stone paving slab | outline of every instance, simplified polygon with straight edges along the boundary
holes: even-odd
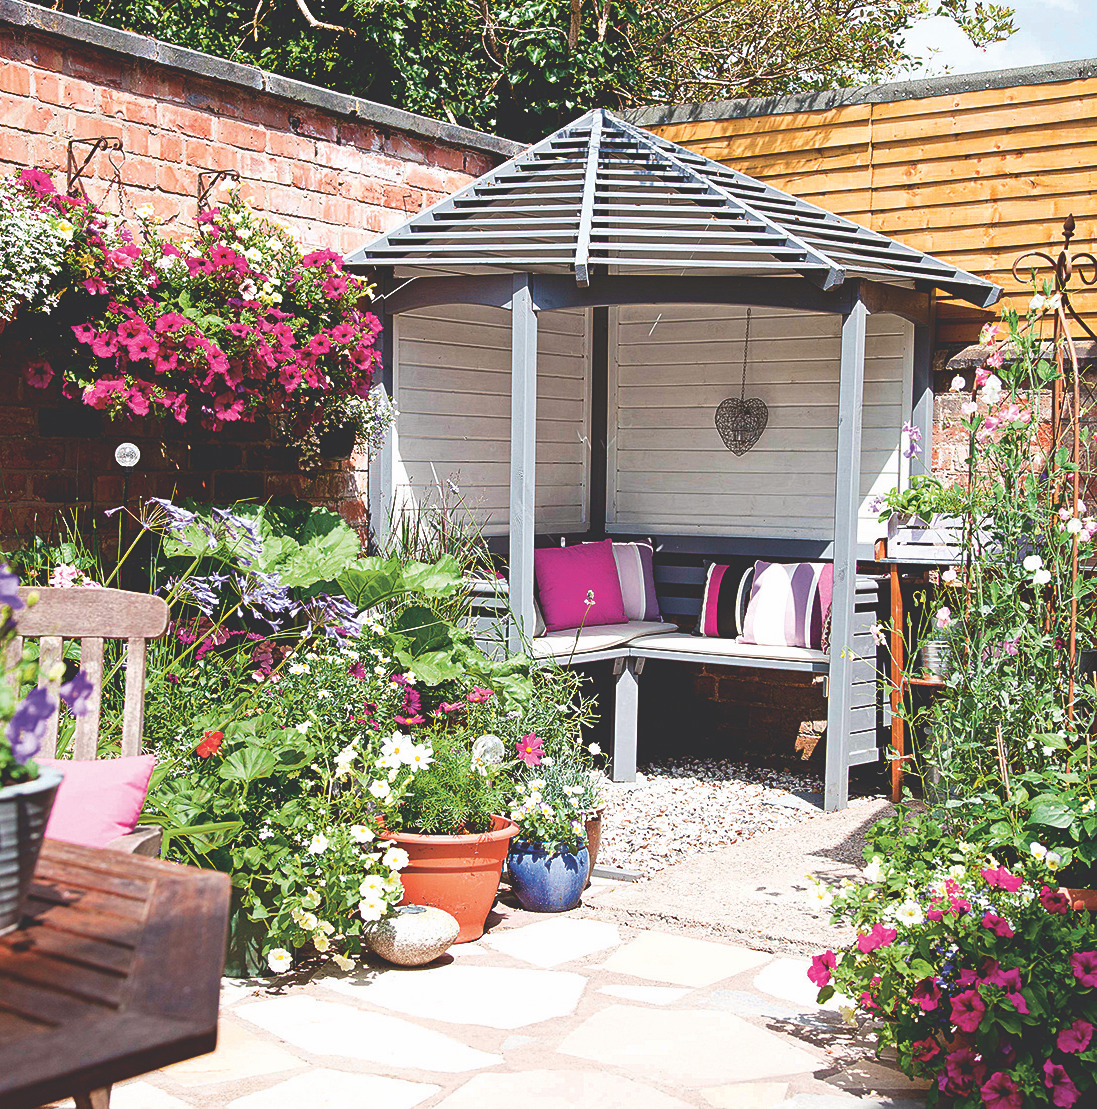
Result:
[[[691,987],[709,986],[768,962],[770,956],[740,947],[654,931],[646,931],[617,951],[601,965],[607,971]]]

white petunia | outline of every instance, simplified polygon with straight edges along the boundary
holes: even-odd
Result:
[[[383,855],[381,861],[383,866],[390,870],[397,871],[401,870],[408,866],[409,862],[409,857],[406,851],[397,847],[390,847]]]
[[[310,910],[315,909],[319,906],[321,900],[320,896],[315,890],[307,889],[305,894],[302,898],[302,906],[306,909]]]
[[[310,932],[315,930],[318,924],[318,919],[313,913],[304,911],[296,911],[290,914],[296,923],[304,930]]]
[[[376,838],[371,829],[363,825],[358,824],[349,826],[349,831],[353,839],[360,844],[367,844],[372,842]]]
[[[361,882],[359,886],[359,896],[363,898],[368,898],[380,895],[384,892],[385,885],[384,880],[379,875],[371,874],[365,877]]]
[[[291,954],[284,949],[276,948],[269,952],[267,956],[267,963],[270,970],[276,974],[281,974],[291,969],[293,960]]]
[[[331,957],[339,969],[345,972],[352,971],[355,965],[353,960],[337,953]]]
[[[322,834],[318,834],[313,836],[308,848],[309,853],[315,855],[321,854],[328,849],[329,842],[327,837]]]
[[[379,897],[374,896],[360,901],[358,907],[358,911],[362,920],[370,922],[380,920],[384,913],[387,907],[387,903]]]
[[[870,882],[876,883],[882,880],[884,874],[883,857],[876,855],[864,869],[863,873],[865,878]]]
[[[389,783],[383,779],[378,779],[371,783],[368,791],[374,798],[380,801],[385,801],[391,796],[391,788]]]
[[[912,900],[906,900],[896,911],[896,919],[907,926],[913,927],[922,924],[924,920],[924,914],[920,905],[916,902]]]
[[[330,942],[327,936],[322,933],[315,933],[312,938],[313,945],[316,950],[321,953],[325,953],[330,948]]]

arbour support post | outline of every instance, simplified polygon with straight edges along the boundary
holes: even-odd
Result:
[[[521,649],[524,641],[532,638],[534,626],[534,563],[537,363],[537,316],[528,274],[515,274],[511,302],[512,350],[511,365],[511,427],[509,537],[509,576],[510,602],[513,619],[508,644],[512,653]]]
[[[367,470],[369,526],[373,541],[379,553],[383,552],[389,544],[393,522],[393,504],[395,485],[395,467],[397,430],[394,424],[387,432],[382,444]],[[390,403],[395,404],[395,357],[397,346],[395,333],[396,317],[386,312],[383,300],[380,307],[382,364],[378,385],[383,388]]]
[[[848,311],[843,315],[842,326],[834,523],[834,573],[826,750],[825,809],[831,811],[843,808],[848,804],[848,784],[853,661],[852,654],[854,610],[856,598],[857,537],[860,488],[862,417],[867,310],[858,290]]]

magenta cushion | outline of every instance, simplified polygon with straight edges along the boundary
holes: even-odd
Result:
[[[547,630],[551,632],[568,629],[626,622],[620,582],[610,539],[598,543],[587,543],[565,548],[540,548],[534,551],[536,584]],[[592,590],[595,604],[588,606],[585,601]]]
[[[70,760],[36,759],[38,766],[55,768],[64,774],[45,832],[46,837],[91,847],[103,847],[115,838],[131,833],[136,827],[156,761],[153,755],[95,760]]]

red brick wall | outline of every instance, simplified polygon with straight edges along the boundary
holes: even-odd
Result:
[[[479,175],[506,157],[507,143],[291,82],[258,71],[27,6],[19,6],[26,25],[0,24],[0,175],[31,163],[52,172],[63,190],[68,139],[108,136],[120,139],[124,213],[146,203],[180,229],[194,227],[199,171],[237,170],[244,195],[295,231],[304,246],[348,252]],[[339,508],[359,526],[365,522],[366,461],[327,464],[315,476],[300,473],[293,450],[272,441],[258,424],[218,435],[146,421],[101,424],[100,433],[84,438],[58,431],[57,410],[95,419],[96,415],[60,400],[59,381],[43,392],[22,382],[19,351],[0,337],[0,543],[43,526],[66,508],[97,509],[121,502],[123,474],[112,458],[120,441],[136,441],[144,456],[132,476],[130,497],[190,495],[223,501],[288,493]],[[89,197],[118,212],[118,197],[108,191],[112,165],[102,152],[93,159],[87,175]],[[41,24],[54,19],[65,34],[44,33]],[[174,65],[149,59],[169,56]]]

